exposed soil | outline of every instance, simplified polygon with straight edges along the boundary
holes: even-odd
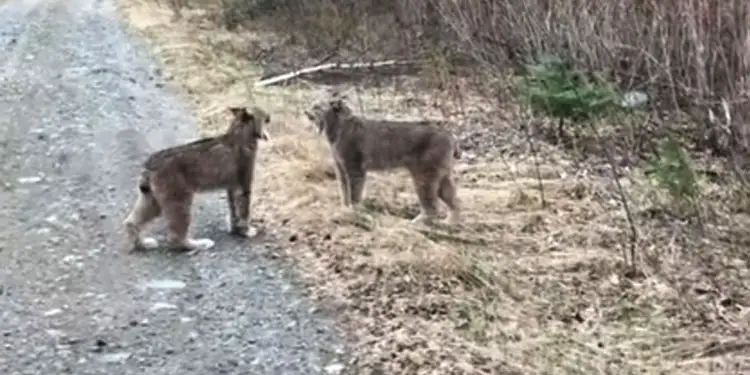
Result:
[[[217,240],[215,248],[190,256],[162,251],[127,253],[120,225],[135,197],[134,182],[144,156],[152,150],[197,137],[194,120],[142,46],[124,32],[113,4],[107,0],[39,1],[9,1],[0,6],[0,157],[0,346],[0,374],[292,374],[343,373],[347,362],[345,349],[331,321],[291,282],[292,278],[273,257],[280,248],[271,236],[247,242],[230,239],[224,228],[225,202],[222,196],[201,196],[194,210],[194,232]]]

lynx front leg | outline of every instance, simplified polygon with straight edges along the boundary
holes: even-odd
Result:
[[[184,251],[206,250],[211,248],[215,245],[214,241],[208,238],[190,238],[188,235],[191,218],[192,195],[185,195],[178,197],[172,196],[169,200],[163,204],[163,211],[168,223],[168,233],[167,238],[171,248]]]
[[[233,206],[232,208],[234,220],[231,224],[230,233],[244,237],[252,237],[257,234],[257,230],[249,225],[250,217],[251,190],[249,186],[240,188],[233,189],[229,194],[233,196],[232,201]]]
[[[239,220],[237,213],[235,199],[235,189],[231,188],[226,190],[226,196],[228,207],[229,212],[228,217],[228,231],[231,233],[237,225]]]
[[[339,184],[340,192],[340,196],[342,205],[346,207],[351,206],[352,201],[351,198],[351,193],[349,180],[349,176],[344,166],[340,162],[335,162],[335,170],[337,179]]]
[[[240,170],[238,176],[239,183],[235,186],[230,188],[229,192],[231,205],[230,210],[235,220],[231,224],[230,233],[243,237],[254,237],[258,231],[250,226],[250,207],[252,195],[252,185],[254,178],[254,155],[247,164],[240,166]]]

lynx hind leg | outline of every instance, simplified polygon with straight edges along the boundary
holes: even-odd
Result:
[[[250,215],[251,192],[249,187],[247,188],[240,188],[230,189],[227,193],[229,197],[228,199],[230,203],[230,225],[229,230],[231,234],[249,238],[257,235],[259,230],[249,225]]]
[[[412,220],[413,223],[422,224],[431,224],[437,218],[437,209],[439,182],[434,173],[413,174],[412,176],[416,191],[419,200],[421,211],[419,215]]]
[[[167,222],[167,231],[168,229],[167,239],[171,248],[175,250],[187,251],[204,250],[210,249],[215,245],[214,241],[208,238],[190,238],[188,235],[191,219],[192,194],[175,194],[170,197],[168,201],[162,203],[162,209]]]
[[[157,200],[149,193],[139,192],[138,197],[130,213],[124,221],[124,224],[129,243],[133,250],[149,250],[158,247],[158,242],[155,238],[141,236],[141,232],[147,225],[161,214],[161,208]]]
[[[457,224],[461,221],[460,214],[460,202],[457,196],[456,187],[451,175],[446,175],[441,179],[438,191],[438,196],[448,207],[450,211],[447,220],[448,224]]]

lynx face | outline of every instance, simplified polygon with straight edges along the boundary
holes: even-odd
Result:
[[[328,133],[333,130],[337,130],[340,125],[341,119],[352,116],[353,114],[350,108],[344,103],[342,99],[334,99],[329,101],[315,104],[309,111],[305,111],[306,116],[312,123],[317,133]]]
[[[252,109],[252,111],[248,111],[246,107],[230,107],[229,110],[233,117],[233,118],[230,128],[233,133],[239,135],[244,139],[253,140],[259,139],[264,140],[269,140],[269,137],[265,129],[265,125],[270,123],[270,115],[258,107]]]

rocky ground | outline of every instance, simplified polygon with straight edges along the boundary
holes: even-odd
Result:
[[[224,234],[224,201],[220,196],[211,195],[198,198],[193,229],[196,235],[214,238],[218,246],[191,256],[160,251],[138,254],[126,253],[119,226],[135,196],[133,182],[144,154],[151,150],[195,137],[195,128],[186,108],[168,89],[143,49],[124,32],[111,1],[73,0],[64,2],[9,1],[0,6],[0,146],[0,353],[0,374],[104,373],[144,374],[304,374],[345,372],[345,350],[332,322],[307,301],[282,268],[269,257],[276,245],[270,238],[241,242]]]

